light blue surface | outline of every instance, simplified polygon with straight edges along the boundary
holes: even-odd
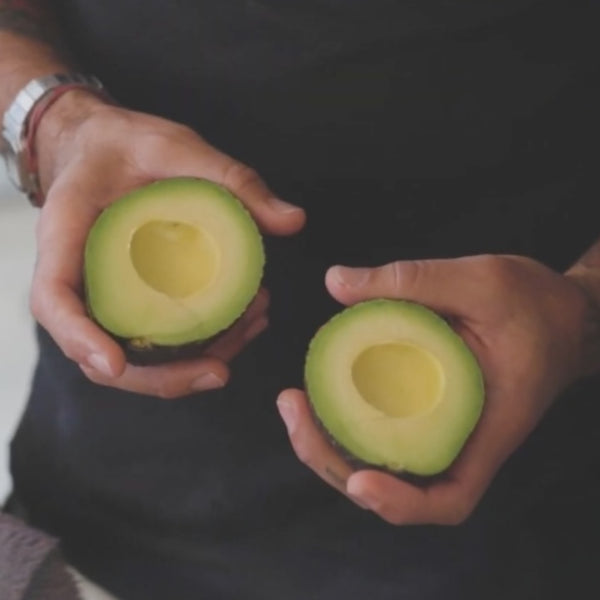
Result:
[[[25,198],[16,193],[6,180],[2,163],[0,165],[0,501],[8,493],[10,486],[7,464],[8,460],[8,444],[24,405],[28,388],[35,355],[32,319],[29,312],[28,301],[29,287],[34,260],[34,230],[37,210],[31,207]]]
[[[34,229],[38,211],[29,205],[25,198],[14,191],[6,180],[2,163],[0,166],[0,502],[4,499],[11,487],[8,469],[8,445],[24,406],[35,359],[36,349],[33,332],[33,320],[30,315],[28,295],[35,255]],[[74,572],[76,583],[83,600],[117,600],[111,595],[84,578],[78,573]]]

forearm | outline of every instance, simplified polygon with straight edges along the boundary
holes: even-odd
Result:
[[[46,3],[41,0],[0,0],[0,114],[3,114],[20,89],[30,80],[36,77],[71,70],[65,57],[52,16],[45,7]]]
[[[573,280],[583,289],[589,300],[590,308],[585,335],[586,340],[583,372],[587,374],[600,374],[600,238],[565,272],[566,276]]]
[[[74,65],[67,55],[61,36],[52,14],[43,0],[0,0],[0,119],[20,90],[32,79],[57,73],[64,73],[74,70]],[[47,190],[58,168],[56,163],[59,137],[73,124],[80,121],[96,106],[103,103],[97,95],[82,89],[74,89],[63,95],[47,109],[37,128],[34,142],[38,161],[37,169],[43,190]]]

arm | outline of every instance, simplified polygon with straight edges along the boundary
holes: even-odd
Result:
[[[64,51],[60,51],[57,32],[50,16],[43,7],[44,3],[37,0],[0,0],[0,82],[0,114],[4,113],[17,93],[30,79],[55,72],[64,72],[70,70],[67,60],[63,58]]]
[[[277,199],[253,170],[212,147],[195,132],[177,123],[110,104],[84,90],[71,90],[63,95],[45,112],[37,130],[35,144],[42,190],[45,196],[36,233],[38,254],[31,293],[32,312],[41,325],[47,330],[67,357],[76,362],[87,376],[96,383],[135,392],[171,398],[224,385],[229,375],[227,363],[266,327],[267,293],[262,290],[242,318],[199,359],[152,367],[134,367],[128,364],[120,347],[88,318],[80,293],[84,246],[88,231],[100,212],[122,194],[152,180],[185,175],[208,179],[228,187],[246,206],[264,232],[280,235],[291,234],[303,226],[304,211]],[[33,77],[71,70],[69,64],[62,56],[50,15],[42,9],[43,2],[0,0],[0,111],[4,112],[16,93]]]
[[[333,297],[347,305],[377,297],[400,298],[421,303],[450,318],[453,325],[477,357],[485,378],[486,400],[481,420],[458,458],[442,479],[423,488],[375,470],[354,470],[327,442],[313,423],[304,393],[299,390],[284,390],[278,398],[278,406],[294,449],[299,458],[329,484],[361,506],[371,510],[392,524],[438,523],[457,524],[468,518],[501,466],[528,436],[563,390],[581,378],[600,373],[600,242],[596,242],[565,274],[558,273],[531,259],[515,256],[476,256],[443,260],[402,261],[371,269],[331,268],[327,274],[326,285]]]

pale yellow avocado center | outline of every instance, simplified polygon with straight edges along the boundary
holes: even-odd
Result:
[[[365,401],[381,412],[392,417],[407,417],[426,413],[434,407],[441,397],[444,383],[443,372],[438,361],[430,352],[412,344],[395,342],[375,345],[366,348],[355,360],[352,365],[352,377],[357,390]]]
[[[201,229],[187,223],[172,221],[150,221],[137,229],[133,235],[130,244],[130,254],[133,265],[139,276],[152,288],[173,298],[183,298],[196,292],[207,286],[216,275],[218,264],[218,255],[216,247],[210,236]]]

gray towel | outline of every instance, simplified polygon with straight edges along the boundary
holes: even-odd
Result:
[[[81,600],[74,581],[67,569],[59,549],[57,540],[36,529],[27,526],[23,521],[4,513],[0,513],[0,600]]]

